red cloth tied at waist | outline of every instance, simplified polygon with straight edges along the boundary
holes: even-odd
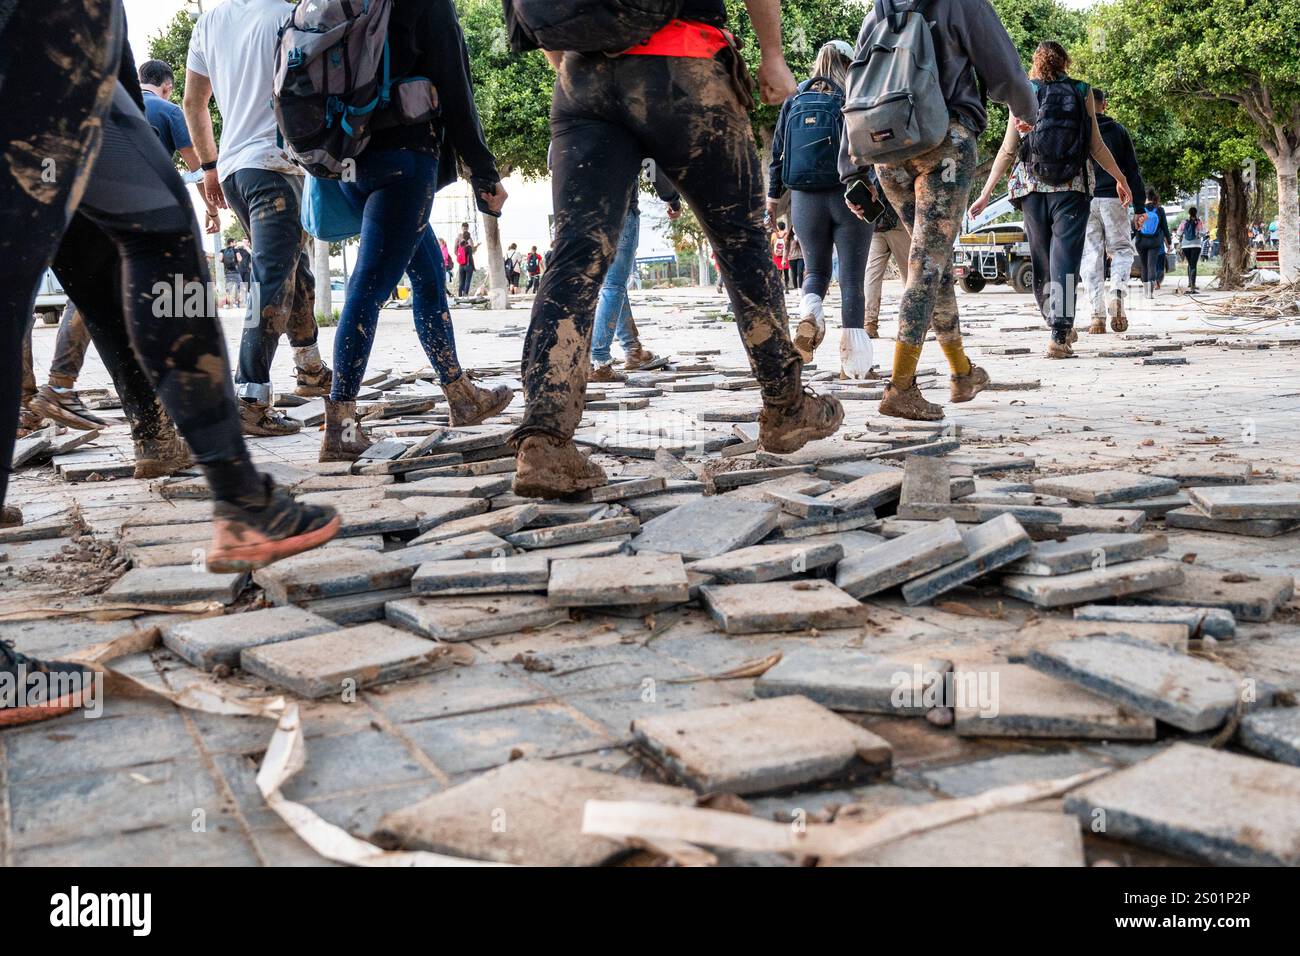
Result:
[[[710,58],[731,44],[732,39],[727,30],[701,23],[674,19],[646,40],[624,51],[621,55],[646,55],[693,58]]]

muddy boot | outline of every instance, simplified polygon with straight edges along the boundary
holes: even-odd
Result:
[[[12,640],[0,640],[0,686],[23,687],[25,692],[20,695],[7,691],[0,695],[0,728],[23,725],[58,717],[98,701],[94,683],[95,670],[81,663],[37,659],[18,652]]]
[[[512,401],[513,393],[509,386],[502,385],[489,389],[480,388],[471,381],[467,375],[462,374],[460,378],[441,387],[449,403],[450,423],[454,426],[466,426],[479,424],[486,419],[500,413]]]
[[[1107,318],[1104,314],[1094,313],[1087,333],[1094,335],[1105,334],[1107,330]]]
[[[294,392],[298,396],[311,398],[316,397],[324,397],[328,395],[332,384],[332,371],[322,360],[317,345],[306,347],[294,347],[294,353],[296,386]]]
[[[245,435],[255,437],[275,437],[294,434],[301,430],[301,424],[287,417],[275,409],[270,404],[248,399],[239,399],[242,432]]]
[[[522,497],[547,499],[563,497],[604,485],[607,481],[604,470],[580,453],[571,440],[562,440],[549,436],[527,436],[519,443],[517,451],[517,469],[513,484],[514,493]]]
[[[152,479],[171,475],[192,465],[194,461],[192,453],[185,441],[176,431],[170,420],[166,420],[157,437],[134,440],[135,466],[133,478],[142,479]]]
[[[880,414],[888,416],[920,421],[938,421],[946,417],[943,408],[924,399],[914,379],[912,383],[907,389],[899,389],[892,381],[886,385],[885,392],[878,409]]]
[[[961,403],[970,401],[981,391],[990,386],[990,377],[986,370],[973,364],[965,375],[951,375],[950,380],[950,401],[954,403]]]
[[[624,365],[625,370],[632,371],[642,368],[655,361],[657,357],[654,353],[642,347],[638,341],[626,350]]]
[[[1060,342],[1056,340],[1050,341],[1046,354],[1046,357],[1050,359],[1074,359],[1076,355],[1069,342]]]
[[[816,349],[824,338],[826,329],[822,297],[810,293],[803,296],[801,307],[801,317],[793,339],[794,347],[805,364],[811,363]]]
[[[0,528],[20,527],[23,523],[23,513],[19,507],[11,505],[5,505],[0,508]]]
[[[838,399],[826,396],[819,396],[805,387],[791,404],[779,405],[764,404],[759,420],[759,446],[765,451],[775,454],[786,454],[796,451],[810,441],[828,437],[838,429],[843,420],[844,410]]]
[[[318,462],[355,461],[374,443],[373,439],[360,425],[356,418],[356,401],[334,401],[327,398],[325,402],[325,428],[318,457]]]
[[[41,416],[24,405],[20,407],[19,420],[16,434],[16,438],[22,438],[45,426],[45,419]]]
[[[342,521],[333,507],[299,504],[285,489],[276,487],[270,476],[262,475],[263,485],[256,504],[248,502],[217,502],[214,509],[214,536],[207,555],[207,569],[217,574],[258,569],[280,559],[320,546],[336,536]]]
[[[878,320],[868,320],[864,322],[864,328],[870,338],[874,340],[879,338],[879,321]]]
[[[1120,333],[1125,332],[1129,326],[1124,303],[1124,297],[1122,293],[1116,293],[1113,298],[1110,306],[1111,328],[1113,332]]]
[[[614,370],[612,362],[608,362],[592,367],[588,377],[588,383],[614,383],[627,381],[627,375]]]
[[[57,389],[49,385],[42,385],[27,404],[32,412],[58,423],[79,430],[92,430],[108,427],[109,423],[90,412],[74,391]]]

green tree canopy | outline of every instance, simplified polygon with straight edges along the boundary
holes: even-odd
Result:
[[[175,15],[170,22],[148,41],[148,57],[166,62],[172,69],[174,76],[174,88],[171,100],[179,105],[183,100],[188,52],[195,21],[189,12],[182,10]],[[219,146],[221,135],[221,118],[213,100],[209,104],[216,141]]]

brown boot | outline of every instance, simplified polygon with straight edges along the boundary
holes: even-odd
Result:
[[[657,360],[655,353],[643,348],[638,341],[626,350],[624,365],[625,370],[632,371],[643,368]]]
[[[588,379],[588,383],[614,383],[627,381],[627,376],[614,370],[611,362],[593,366],[589,374]]]
[[[1053,340],[1049,342],[1046,357],[1050,359],[1071,359],[1076,357],[1076,353],[1073,350],[1070,343],[1063,343]]]
[[[332,385],[332,370],[321,362],[315,371],[308,371],[301,368],[295,368],[296,386],[293,393],[301,397],[321,397],[328,396]]]
[[[135,479],[150,479],[168,476],[193,465],[193,457],[190,449],[184,440],[168,422],[168,426],[158,437],[134,441],[135,462],[134,475]]]
[[[1105,334],[1107,330],[1106,322],[1107,318],[1104,314],[1094,313],[1088,331],[1091,335]]]
[[[373,439],[360,425],[356,418],[356,401],[335,401],[325,398],[325,429],[318,458],[319,462],[355,461],[374,443]]]
[[[301,430],[301,424],[289,418],[266,403],[241,398],[238,403],[240,412],[243,435],[255,437],[275,437],[294,434]]]
[[[548,499],[562,497],[607,484],[604,470],[581,454],[571,440],[563,440],[547,436],[526,436],[518,445],[516,474],[513,483],[514,493],[522,497]]]
[[[464,426],[475,425],[501,412],[513,399],[513,391],[506,385],[497,386],[489,390],[478,387],[463,373],[459,379],[441,387],[449,403],[450,423],[454,426]]]
[[[1111,330],[1118,333],[1126,332],[1129,326],[1124,304],[1124,298],[1122,294],[1118,294],[1114,296],[1111,305]]]
[[[864,328],[870,338],[874,340],[879,338],[879,324],[878,320],[869,320],[864,322]]]
[[[972,364],[965,375],[952,375],[950,379],[951,384],[950,399],[953,403],[961,403],[970,401],[981,391],[990,385],[990,375],[982,368]]]
[[[5,505],[0,508],[0,528],[19,527],[23,525],[23,513],[19,507],[11,505]]]
[[[938,421],[946,417],[943,408],[924,399],[914,379],[908,389],[899,389],[892,381],[886,385],[885,392],[879,406],[879,413],[883,415],[921,421]]]
[[[837,399],[827,396],[819,396],[807,388],[800,391],[794,402],[786,405],[765,405],[760,414],[759,445],[764,451],[776,454],[787,454],[798,450],[810,441],[828,437],[838,429],[843,420],[844,412],[842,405]]]

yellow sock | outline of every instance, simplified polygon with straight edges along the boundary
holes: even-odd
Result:
[[[891,375],[891,382],[898,390],[905,390],[912,385],[921,352],[921,346],[908,344],[897,340],[895,347],[893,365]]]
[[[940,342],[940,347],[947,358],[953,373],[957,375],[965,375],[970,372],[971,364],[964,351],[963,341],[959,340]]]

